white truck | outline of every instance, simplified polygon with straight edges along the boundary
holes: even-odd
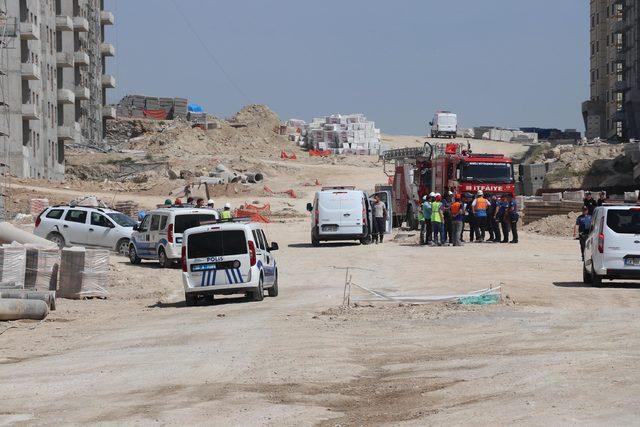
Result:
[[[457,115],[449,111],[437,111],[432,120],[429,124],[431,127],[431,137],[434,138],[444,137],[455,138],[457,133]]]

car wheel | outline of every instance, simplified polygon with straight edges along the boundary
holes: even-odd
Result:
[[[275,274],[276,274],[274,283],[272,287],[268,289],[268,293],[269,297],[277,297],[278,295],[278,279],[277,270]]]
[[[592,279],[590,274],[586,267],[586,266],[583,261],[583,283],[586,284],[590,284],[592,283]]]
[[[254,291],[253,292],[253,301],[262,301],[264,298],[264,292],[263,277],[261,274],[259,281],[258,288]]]
[[[215,299],[214,294],[209,294],[205,296],[205,298],[206,302],[210,305],[214,305],[215,303]]]
[[[316,238],[312,236],[311,241],[313,247],[319,247],[320,245],[320,241]]]
[[[140,264],[142,260],[137,255],[137,253],[133,244],[129,245],[129,249],[128,253],[130,262],[135,265]]]
[[[196,306],[197,304],[197,294],[189,293],[185,293],[185,300],[186,306],[190,307],[191,306]]]
[[[360,243],[363,245],[366,245],[371,244],[372,240],[372,238],[370,234],[360,239]]]
[[[595,271],[593,262],[593,260],[591,264],[592,266],[592,271],[590,276],[591,280],[591,284],[596,287],[602,287],[602,277],[598,276]]]
[[[129,239],[121,239],[116,245],[115,250],[119,255],[126,256],[128,253],[129,243],[130,243]]]
[[[170,268],[172,263],[166,255],[165,249],[161,248],[160,248],[158,253],[158,257],[159,265],[163,268]]]
[[[45,238],[48,240],[54,243],[61,249],[65,247],[66,243],[64,238],[61,234],[56,232],[52,232]]]

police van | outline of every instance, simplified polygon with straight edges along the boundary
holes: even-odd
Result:
[[[196,305],[201,297],[213,302],[214,294],[246,294],[256,301],[262,301],[266,289],[270,297],[276,297],[278,293],[278,269],[272,253],[278,249],[278,244],[274,242],[269,243],[260,224],[239,220],[229,222],[218,222],[214,224],[191,228],[184,232],[182,250],[182,273],[186,304],[190,306]]]
[[[204,224],[216,222],[219,218],[218,212],[212,209],[185,207],[169,207],[156,209],[149,212],[138,226],[134,227],[128,250],[129,259],[132,264],[139,264],[143,260],[157,260],[161,267],[168,268],[175,262],[180,262],[183,234],[187,229],[200,226]]]

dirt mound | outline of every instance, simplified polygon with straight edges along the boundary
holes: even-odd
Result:
[[[577,212],[572,212],[572,213],[560,215],[555,215],[547,217],[523,226],[523,230],[527,232],[550,236],[561,237],[572,237],[573,233],[573,227],[577,217],[581,214]]]
[[[257,127],[273,131],[277,131],[281,123],[279,117],[265,105],[253,104],[244,107],[229,120],[229,123],[243,125],[250,127]]]

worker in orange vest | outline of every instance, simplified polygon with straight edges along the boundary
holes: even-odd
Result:
[[[480,231],[480,235],[479,242],[484,242],[487,225],[487,210],[490,204],[488,200],[483,197],[483,190],[478,190],[476,199],[473,201],[472,206],[473,212],[476,219],[476,224]]]
[[[452,242],[453,246],[462,246],[461,239],[464,223],[465,215],[463,202],[462,204],[461,199],[461,194],[456,194],[454,198],[454,202],[451,204],[450,209],[452,220]]]

